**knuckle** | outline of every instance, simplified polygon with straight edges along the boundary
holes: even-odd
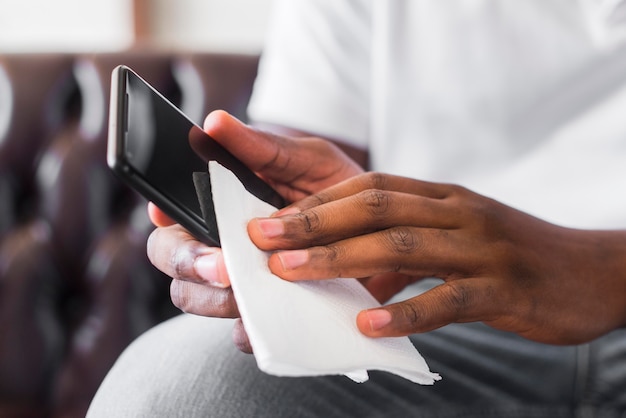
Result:
[[[295,217],[300,223],[303,231],[307,233],[312,233],[317,231],[321,229],[321,225],[322,223],[319,214],[313,210],[309,210],[296,215]]]
[[[167,275],[175,279],[195,279],[194,262],[196,256],[201,249],[202,245],[185,232],[184,233],[175,226],[156,228],[149,236],[147,242],[147,254],[148,258],[153,265]]]
[[[391,248],[395,253],[404,254],[412,253],[421,248],[423,244],[413,232],[412,228],[406,227],[394,227],[385,231],[386,238]]]
[[[452,201],[456,204],[459,204],[459,202],[466,202],[471,199],[474,194],[472,191],[463,186],[457,184],[447,183],[443,183],[439,185],[439,187],[442,194],[441,197],[448,200]]]
[[[387,213],[390,207],[391,199],[389,193],[379,189],[370,189],[360,193],[360,200],[363,204],[364,208],[372,215],[378,217],[382,216]]]
[[[176,246],[171,252],[169,262],[174,274],[173,278],[178,279],[191,279],[194,275],[194,264],[195,256],[186,245],[182,245],[180,246]]]
[[[473,289],[469,286],[459,282],[451,282],[444,285],[446,288],[444,303],[456,313],[457,318],[461,316],[465,312],[472,306],[475,299]]]
[[[499,220],[500,216],[499,205],[493,200],[477,194],[460,186],[450,186],[456,188],[455,192],[450,195],[450,203],[455,206],[461,208],[466,217],[476,224],[482,227],[490,225]]]
[[[387,188],[388,180],[386,175],[382,173],[376,172],[369,172],[361,175],[362,180],[365,185],[367,189],[373,189],[386,190]]]
[[[327,203],[333,200],[333,196],[331,193],[324,191],[311,195],[299,201],[297,205],[303,213],[308,210],[310,210],[316,207]]]
[[[323,260],[323,264],[327,270],[329,277],[344,277],[344,268],[348,257],[346,249],[338,245],[328,245],[330,246],[317,247],[315,251],[312,254],[316,261]]]
[[[323,258],[329,262],[334,263],[340,261],[343,257],[343,252],[340,247],[333,245],[329,246],[323,247],[322,246]]]
[[[466,187],[456,184],[445,184],[443,186],[447,192],[448,196],[462,197],[468,195],[469,191]]]
[[[316,206],[319,206],[327,203],[333,200],[333,196],[330,192],[323,191],[310,196],[312,197],[310,198],[314,200],[314,204],[310,207]]]
[[[493,216],[495,210],[495,206],[491,200],[484,198],[470,198],[466,200],[466,205],[469,209],[472,215],[478,218],[484,219],[488,219]]]
[[[290,160],[290,153],[285,151],[285,146],[281,146],[285,142],[281,136],[269,133],[265,133],[264,136],[269,140],[265,141],[265,145],[272,149],[272,151],[268,153],[264,161],[260,163],[256,171],[261,172],[268,170],[279,172],[283,172],[288,165]]]
[[[420,320],[423,316],[422,312],[412,303],[406,302],[408,303],[403,303],[399,304],[399,310],[402,316],[403,320],[409,329],[413,329],[419,324]]]

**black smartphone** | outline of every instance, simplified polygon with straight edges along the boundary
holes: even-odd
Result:
[[[202,212],[193,178],[195,173],[203,173],[208,177],[208,159],[217,161],[235,174],[249,192],[278,208],[283,207],[285,203],[281,196],[186,116],[174,105],[127,66],[117,66],[112,73],[107,160],[109,167],[123,180],[147,199],[153,202],[170,217],[184,227],[198,239],[212,246],[220,246],[220,241],[211,199],[209,206],[204,205],[204,217]],[[206,213],[208,206],[211,213]]]

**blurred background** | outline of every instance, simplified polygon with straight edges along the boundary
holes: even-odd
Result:
[[[198,123],[212,109],[222,108],[245,120],[245,110],[253,84],[272,0],[0,0],[0,417],[82,417],[96,389],[119,354],[137,335],[180,312],[169,303],[169,279],[152,267],[145,256],[145,241],[152,228],[146,216],[145,201],[119,182],[107,168],[105,154],[111,69],[120,63],[132,67]]]
[[[271,0],[91,0],[87,2],[79,0],[0,0],[0,52],[36,52],[51,51],[90,52],[127,49],[137,42],[150,43],[158,47],[182,50],[257,53],[261,50]]]

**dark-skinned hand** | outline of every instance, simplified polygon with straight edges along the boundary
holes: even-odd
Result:
[[[481,321],[495,328],[516,333],[531,340],[555,344],[572,344],[586,342],[626,324],[626,231],[593,231],[569,229],[550,224],[458,186],[429,183],[390,175],[367,173],[348,180],[302,200],[268,218],[251,220],[248,231],[254,243],[263,250],[275,251],[268,261],[272,272],[289,281],[343,277],[367,278],[364,284],[380,299],[390,296],[410,282],[429,277],[442,278],[444,283],[415,298],[376,309],[361,312],[356,319],[360,331],[371,337],[399,336],[429,331],[451,323]]]

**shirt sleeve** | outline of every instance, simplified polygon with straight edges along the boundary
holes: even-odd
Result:
[[[252,121],[276,124],[342,141],[360,148],[366,148],[369,128],[370,32],[369,0],[275,0],[265,47],[262,54],[259,70],[248,112]]]

